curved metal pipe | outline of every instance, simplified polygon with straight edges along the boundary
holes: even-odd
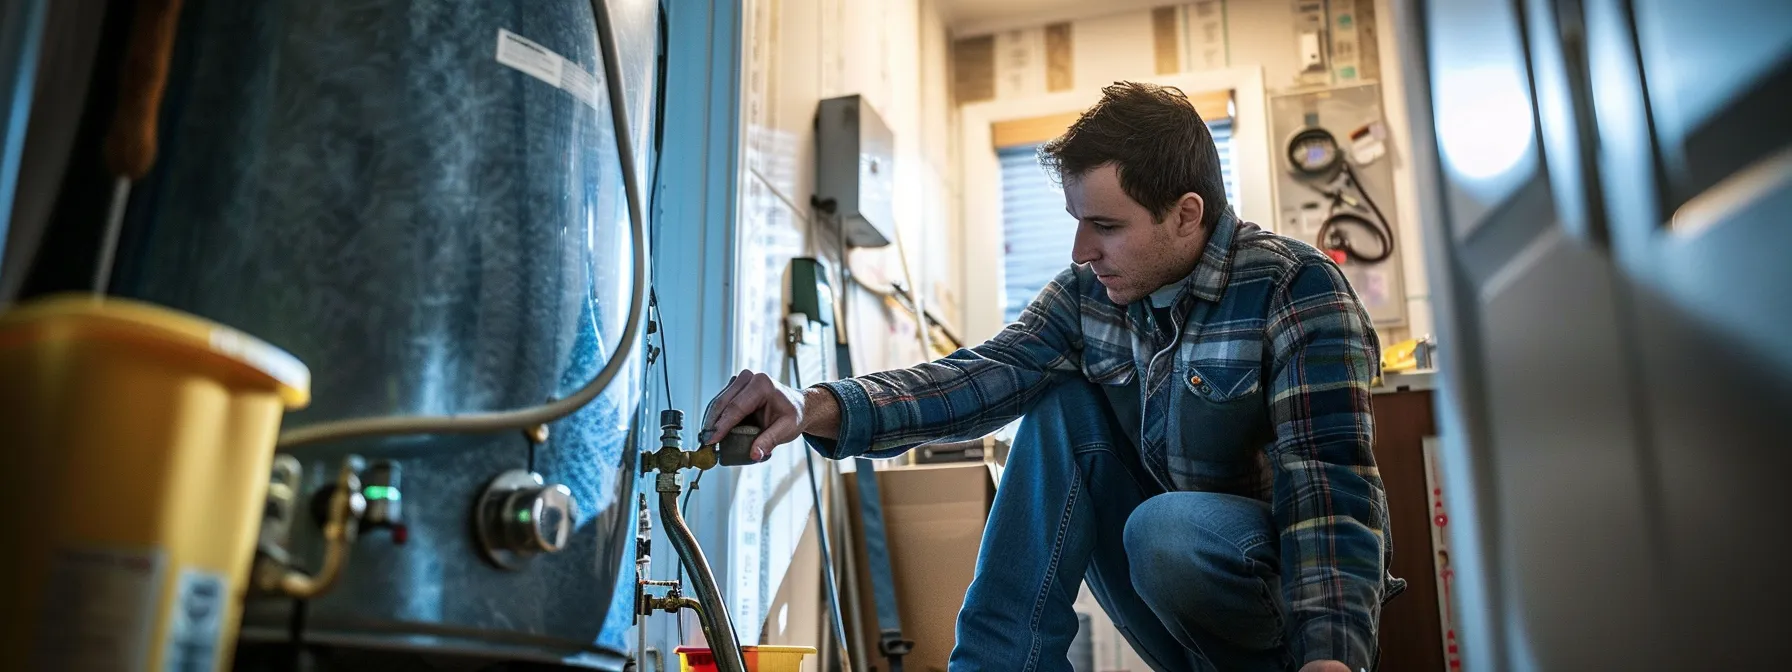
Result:
[[[330,516],[323,529],[326,547],[322,566],[314,576],[290,566],[281,571],[267,589],[284,596],[296,599],[309,599],[330,591],[341,577],[357,535],[359,520],[365,510],[365,501],[357,471],[361,466],[358,458],[349,458],[341,467],[334,492],[331,496]]]
[[[722,600],[719,587],[698,543],[680,513],[677,490],[661,490],[660,495],[660,516],[668,537],[690,577],[693,589],[701,606],[697,611],[702,622],[719,672],[747,672],[745,664],[730,616]]]

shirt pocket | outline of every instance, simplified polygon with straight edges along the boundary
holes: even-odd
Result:
[[[1260,392],[1260,377],[1261,367],[1257,365],[1242,365],[1231,361],[1214,359],[1187,362],[1182,368],[1181,373],[1186,390],[1198,399],[1213,404],[1229,404]]]
[[[1181,364],[1177,372],[1181,380],[1174,388],[1178,401],[1173,411],[1175,441],[1169,455],[1171,476],[1179,488],[1219,492],[1255,497],[1259,495],[1268,466],[1264,446],[1272,435],[1261,380],[1261,367],[1230,358],[1192,360]]]

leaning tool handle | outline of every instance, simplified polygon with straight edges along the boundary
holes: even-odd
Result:
[[[879,635],[878,650],[890,663],[889,672],[903,672],[902,658],[913,650],[914,642],[903,637],[882,506],[881,494],[874,466],[870,460],[858,457],[855,474],[859,488],[861,517],[873,590],[873,607],[878,621]]]
[[[155,160],[158,114],[164,91],[182,0],[137,0],[120,75],[116,112],[107,136],[104,151],[107,168],[118,177],[135,181],[146,175]]]

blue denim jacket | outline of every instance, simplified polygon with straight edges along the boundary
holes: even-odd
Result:
[[[890,456],[928,442],[968,440],[993,431],[1017,418],[1056,380],[1080,375],[1105,387],[1121,422],[1132,428],[1146,468],[1166,490],[1224,492],[1268,501],[1278,528],[1283,590],[1289,610],[1291,645],[1298,660],[1332,659],[1367,667],[1373,647],[1389,553],[1385,494],[1372,452],[1371,381],[1378,375],[1379,345],[1369,317],[1333,261],[1309,245],[1262,230],[1227,214],[1216,226],[1201,258],[1171,308],[1172,330],[1155,330],[1146,300],[1123,307],[1112,303],[1088,267],[1071,266],[1049,283],[1016,322],[988,341],[935,362],[824,384],[841,402],[838,442],[814,442],[829,457]]]

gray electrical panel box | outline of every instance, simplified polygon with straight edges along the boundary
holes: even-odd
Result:
[[[1271,96],[1269,103],[1275,198],[1278,208],[1277,232],[1325,248],[1320,236],[1325,221],[1334,213],[1353,214],[1370,220],[1378,217],[1367,205],[1372,198],[1392,233],[1393,251],[1386,260],[1374,264],[1349,260],[1339,266],[1378,327],[1403,326],[1408,318],[1402,264],[1408,241],[1400,240],[1393,186],[1392,157],[1387,153],[1380,87],[1377,83],[1312,90]],[[1348,161],[1360,190],[1349,187],[1336,175],[1318,179],[1302,175],[1292,167],[1289,146],[1299,132],[1311,128],[1327,130],[1339,144],[1340,161]],[[1355,204],[1333,204],[1325,193],[1339,190],[1350,197]]]
[[[891,130],[861,96],[853,95],[823,100],[818,109],[816,122],[817,172],[816,181],[818,198],[834,201],[849,245],[861,247],[878,247],[888,245],[894,240],[893,202],[894,170],[894,142]]]

